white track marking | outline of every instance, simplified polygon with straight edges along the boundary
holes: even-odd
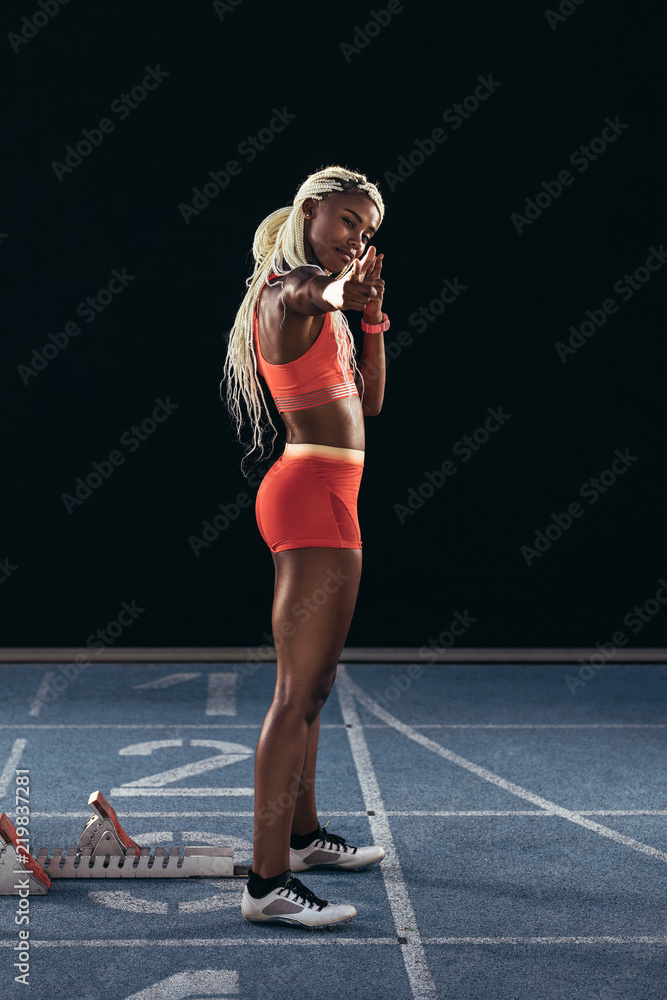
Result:
[[[237,715],[236,700],[236,688],[237,674],[233,673],[208,673],[208,687],[205,716],[233,716]]]
[[[245,882],[239,878],[240,885],[225,886],[220,888],[218,894],[198,900],[194,900],[178,903],[178,912],[188,915],[214,911],[222,909],[240,908]]]
[[[137,690],[164,689],[200,677],[201,673],[175,673],[141,684],[133,685],[133,690]]]
[[[546,818],[553,818],[555,814],[540,810],[433,810],[427,811],[385,810],[387,816],[422,817],[490,817],[523,816]],[[150,819],[165,818],[179,819],[188,818],[246,818],[254,815],[252,811],[194,811],[176,812],[156,811],[144,812],[118,811],[118,817],[122,819],[146,818]],[[667,810],[609,810],[579,810],[579,815],[620,816],[667,816]],[[38,818],[55,818],[90,819],[90,814],[83,811],[76,812],[32,812],[31,816]],[[322,810],[320,814],[333,817],[352,817],[367,816],[367,810]],[[12,815],[11,809],[7,814]]]
[[[118,819],[133,819],[142,818],[153,819],[208,818],[233,817],[246,818],[254,815],[253,811],[191,811],[179,812],[157,811],[127,811],[117,810]],[[83,811],[75,812],[31,812],[31,817],[44,818],[56,818],[89,819],[91,814]],[[354,813],[342,813],[334,815],[366,815],[365,810]]]
[[[395,847],[380,790],[349,684],[349,680],[344,666],[339,665],[337,690],[343,718],[346,726],[351,749],[365,806],[375,814],[368,817],[374,843],[385,845],[386,857],[380,865],[397,934],[407,940],[401,947],[413,1000],[436,1000],[436,990],[420,937],[415,915]]]
[[[513,783],[443,747],[404,723],[383,709],[372,699],[351,679],[342,664],[342,675],[350,690],[366,709],[405,736],[444,758],[485,780],[520,798],[527,800],[551,813],[634,850],[662,861],[667,861],[667,852],[661,851],[585,818],[582,813],[564,808]]]
[[[234,851],[234,859],[236,863],[244,863],[245,858],[252,856],[253,846],[251,841],[245,838],[199,830],[183,830],[181,834],[181,840],[193,843],[197,846],[209,846],[213,847],[224,846],[232,847]]]
[[[0,730],[7,729],[36,729],[45,730],[54,729],[58,730],[77,729],[136,729],[140,730],[159,729],[173,729],[218,730],[232,728],[239,728],[259,730],[262,725],[262,720],[255,723],[218,723],[202,724],[170,723],[115,724],[20,724],[0,724]],[[321,724],[320,728],[341,729],[344,725],[339,724]]]
[[[0,798],[4,797],[8,790],[10,783],[13,783],[15,776],[15,770],[21,759],[24,750],[27,743],[27,739],[16,739],[11,750],[6,763],[0,776]]]
[[[195,787],[191,788],[169,787],[130,787],[122,786],[118,788],[112,788],[109,794],[110,798],[121,797],[205,797],[254,796],[254,788],[227,788]]]
[[[118,750],[119,755],[136,755],[147,756],[151,755],[155,750],[178,747],[183,747],[183,739],[176,739],[172,740],[162,740],[144,741],[140,743],[129,745]]]
[[[176,781],[209,772],[247,759],[251,755],[247,753],[232,753],[228,752],[197,761],[125,783],[123,787],[130,788],[159,788]]]
[[[519,944],[532,945],[586,945],[609,944],[650,944],[667,945],[667,936],[583,936],[557,937],[552,937],[452,937],[423,939],[423,944],[442,945],[460,945],[464,944],[487,945],[515,945]]]
[[[177,729],[216,730],[236,728],[260,730],[263,722],[259,721],[255,723],[224,723],[188,724],[184,723],[98,724],[0,724],[0,730],[21,729],[49,730],[106,729],[116,730],[125,729],[147,730],[154,729]],[[532,724],[431,724],[413,724],[413,729],[503,729],[518,730],[569,729],[581,730],[598,729],[667,729],[667,724],[554,724],[550,725]],[[320,729],[340,729],[345,728],[343,723],[320,723]],[[382,723],[369,723],[364,725],[365,729],[386,728]]]
[[[336,937],[325,934],[299,937],[298,941],[289,940],[285,937],[274,938],[178,938],[161,941],[150,938],[109,938],[68,941],[30,941],[30,948],[237,948],[243,945],[252,947],[266,945],[276,945],[280,947],[310,945],[349,945],[353,946],[384,945],[400,946],[397,938],[370,938]],[[497,944],[632,944],[667,945],[667,937],[643,934],[634,936],[582,937],[545,937],[541,938],[521,937],[490,938],[480,937],[422,938],[423,945]],[[0,941],[0,948],[15,948],[15,941]]]
[[[38,716],[45,702],[44,700],[51,683],[55,676],[55,671],[47,671],[44,676],[35,696],[32,701],[29,710],[28,715],[32,717]]]
[[[387,815],[397,816],[420,817],[440,816],[445,817],[490,817],[513,816],[529,816],[549,818],[559,815],[553,811],[537,810],[440,810],[418,811],[399,811],[387,810]],[[619,810],[607,809],[605,810],[578,810],[576,815],[587,816],[591,815],[608,816],[667,816],[667,810]]]
[[[192,777],[242,761],[252,756],[252,749],[241,744],[209,739],[190,739],[190,747],[216,749],[221,752],[216,756],[208,757],[172,769],[124,783],[124,788],[148,787],[157,789],[182,779]],[[130,745],[118,750],[119,755],[151,755],[155,749],[182,747],[183,739],[173,740],[151,741]],[[188,791],[180,788],[181,793]]]
[[[230,970],[188,970],[171,976],[127,997],[126,1000],[184,1000],[195,995],[200,997],[209,996],[221,997],[239,994],[238,972]]]
[[[658,729],[667,728],[667,723],[657,724],[625,724],[621,723],[571,724],[468,724],[425,723],[412,725],[414,729],[424,729],[428,728],[439,729],[526,729],[530,730],[535,729],[539,730],[546,729],[574,729],[578,730],[599,729]],[[364,725],[364,729],[373,728],[383,728],[382,724],[374,724],[370,723]]]
[[[168,903],[159,901],[150,901],[132,896],[131,890],[103,890],[101,891],[90,891],[88,895],[90,899],[100,904],[113,909],[136,913],[166,914],[168,910]]]
[[[30,947],[56,948],[67,947],[115,947],[126,948],[130,947],[145,948],[166,947],[170,948],[189,947],[202,948],[252,946],[277,946],[288,947],[314,945],[344,945],[357,946],[382,945],[397,946],[399,943],[396,937],[384,938],[362,938],[329,936],[329,932],[316,935],[309,931],[308,938],[304,935],[299,937],[297,942],[287,937],[271,938],[248,937],[242,938],[198,939],[178,939],[158,940],[150,938],[132,939],[34,940],[30,938]],[[6,940],[0,940],[0,947],[14,948],[17,942]]]
[[[164,846],[173,846],[175,842],[173,831],[152,831],[150,832],[143,832],[141,835],[141,846],[159,845]]]
[[[30,947],[43,948],[79,947],[120,948],[150,948],[165,947],[169,948],[190,947],[201,948],[254,946],[309,946],[337,945],[360,946],[400,946],[396,937],[376,938],[337,937],[327,932],[320,935],[300,936],[297,942],[286,937],[266,938],[174,939],[122,939],[30,940]],[[646,936],[555,937],[534,938],[528,937],[503,938],[471,937],[422,939],[423,945],[500,944],[556,944],[560,945],[581,944],[656,945],[667,946],[667,936]],[[15,940],[0,940],[0,947],[15,948]]]

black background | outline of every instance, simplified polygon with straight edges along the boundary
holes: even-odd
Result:
[[[227,333],[244,293],[254,229],[268,213],[290,202],[306,175],[330,163],[364,171],[383,191],[387,212],[375,245],[384,253],[389,346],[404,329],[414,338],[390,363],[383,413],[367,420],[367,454],[359,506],[365,554],[361,588],[348,646],[422,646],[446,629],[456,611],[476,618],[459,646],[591,646],[623,628],[634,647],[667,645],[664,609],[633,634],[622,619],[654,595],[667,571],[664,520],[664,265],[625,302],[612,286],[665,241],[664,12],[625,3],[562,4],[571,13],[551,26],[543,8],[531,3],[437,6],[408,1],[358,53],[342,49],[384,4],[369,5],[143,4],[85,5],[72,0],[14,52],[9,36],[4,44],[2,263],[4,275],[3,399],[5,405],[2,642],[5,646],[81,645],[133,599],[144,610],[116,641],[117,646],[219,646],[263,643],[269,630],[274,565],[255,524],[252,503],[197,556],[189,539],[240,493],[256,496],[239,471],[242,452],[219,394]],[[107,286],[114,268],[135,276],[102,312],[26,383],[20,369],[76,316],[76,305]],[[611,297],[619,311],[563,363],[553,346]],[[457,474],[401,523],[395,508],[449,457],[456,460]],[[510,217],[566,168],[575,180],[519,234]],[[520,549],[576,500],[585,514],[528,565]],[[234,157],[242,171],[186,225],[179,209]],[[62,498],[116,449],[126,461],[69,514]],[[638,458],[592,506],[578,495],[581,485],[610,467],[616,448]],[[467,462],[454,458],[452,447],[500,407],[511,416]],[[107,116],[116,128],[59,181],[52,166]],[[569,162],[570,153],[601,135],[607,117],[628,126],[583,172]],[[157,65],[168,75],[123,121],[109,107]],[[420,334],[408,318],[437,296],[446,278],[467,288]],[[133,452],[119,442],[166,397],[179,407]],[[269,124],[276,107],[296,116],[251,163],[238,145]],[[442,116],[490,75],[499,86],[455,129]],[[448,137],[401,183],[392,178],[399,161],[439,127]],[[18,33],[40,8],[36,2],[4,6],[4,34]]]

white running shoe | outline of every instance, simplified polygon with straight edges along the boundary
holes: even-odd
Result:
[[[351,869],[359,869],[371,864],[382,860],[385,856],[385,850],[379,846],[361,847],[354,847],[346,843],[345,839],[339,836],[322,831],[322,835],[314,840],[307,847],[297,850],[290,847],[290,869],[294,872],[300,872],[316,868]]]
[[[315,929],[352,920],[358,914],[355,906],[344,904],[332,904],[319,898],[298,879],[290,877],[284,886],[280,886],[259,898],[253,897],[249,892],[246,884],[241,906],[243,916],[250,921],[280,923],[311,929]]]

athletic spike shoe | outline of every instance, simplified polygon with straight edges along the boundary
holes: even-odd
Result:
[[[357,911],[354,906],[345,904],[332,904],[319,898],[297,878],[289,878],[283,886],[279,886],[258,899],[250,894],[246,885],[241,906],[243,916],[250,921],[280,923],[310,929],[316,929],[349,921],[356,917]]]
[[[295,873],[317,868],[340,869],[359,869],[382,860],[385,856],[385,850],[379,846],[361,847],[354,847],[348,844],[344,838],[321,829],[320,834],[307,846],[301,849],[290,848],[290,869]]]

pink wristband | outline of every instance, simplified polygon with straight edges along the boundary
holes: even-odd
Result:
[[[390,326],[389,318],[384,311],[382,314],[382,322],[378,324],[372,324],[365,322],[362,317],[361,326],[363,333],[369,333],[373,334],[386,332]]]

